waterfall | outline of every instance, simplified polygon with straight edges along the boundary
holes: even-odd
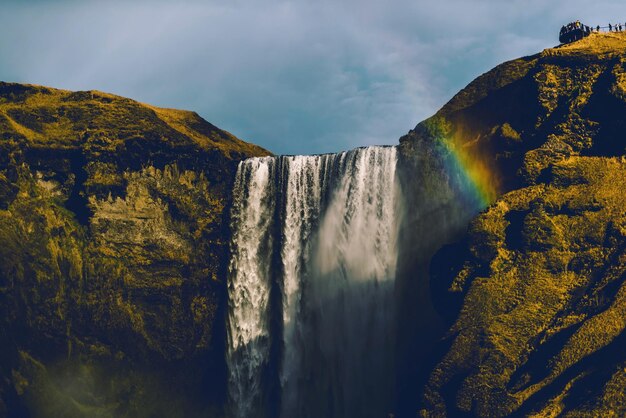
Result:
[[[240,417],[252,417],[263,406],[262,391],[262,378],[269,356],[270,345],[269,324],[269,307],[271,259],[273,240],[271,232],[275,194],[273,181],[274,159],[267,157],[249,160],[239,165],[233,192],[232,224],[236,226],[233,230],[232,245],[235,256],[231,258],[229,269],[230,275],[228,285],[229,304],[227,333],[228,337],[227,365],[229,370],[229,394],[231,403],[236,406],[236,415]]]
[[[239,418],[267,416],[270,410],[283,417],[381,417],[391,411],[394,379],[394,315],[392,297],[396,266],[399,217],[395,147],[368,147],[337,154],[253,158],[240,163],[235,181],[232,214],[232,257],[229,269],[229,296],[227,365],[229,369],[229,403],[232,416]],[[278,347],[279,359],[272,361],[272,347]],[[277,289],[279,298],[272,299],[272,289]],[[272,384],[270,376],[276,376],[276,385]],[[280,326],[270,326],[277,319]],[[267,405],[274,401],[281,405]]]

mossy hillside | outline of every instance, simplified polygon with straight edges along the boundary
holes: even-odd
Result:
[[[478,416],[502,416],[517,412],[540,412],[549,416],[548,411],[597,410],[608,407],[602,396],[618,401],[605,392],[613,374],[622,369],[626,356],[613,348],[625,329],[623,288],[626,256],[626,218],[624,188],[626,184],[626,162],[621,159],[572,157],[554,165],[552,181],[510,192],[472,222],[470,229],[469,257],[450,283],[449,291],[465,293],[458,319],[447,333],[453,344],[431,375],[426,396],[429,415],[470,412]],[[594,357],[594,353],[603,352],[603,358]],[[626,405],[612,405],[623,411]]]
[[[0,89],[0,214],[0,280],[0,334],[4,343],[0,351],[0,410],[10,415],[134,417],[214,415],[224,402],[224,381],[222,313],[225,301],[225,272],[228,255],[228,221],[229,193],[238,159],[268,153],[217,128],[190,112],[160,109],[101,92],[69,92],[42,87],[2,83]]]
[[[443,192],[435,200],[431,213],[453,213],[452,217],[438,220],[449,231],[448,242],[431,261],[430,269],[433,306],[449,325],[425,364],[415,408],[421,416],[622,416],[626,410],[622,391],[624,358],[621,348],[624,338],[623,303],[625,199],[624,194],[626,139],[626,98],[624,91],[626,37],[623,33],[594,34],[584,40],[504,64],[483,75],[458,94],[432,118],[424,122],[400,141],[404,164],[415,170],[428,170],[434,179],[424,185],[405,180],[404,186],[425,199],[424,187],[441,185]],[[435,162],[420,168],[422,149],[440,156],[439,141],[447,141],[490,168],[499,197],[466,228],[470,215],[463,215],[455,183]]]

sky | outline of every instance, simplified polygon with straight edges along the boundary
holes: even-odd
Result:
[[[560,25],[578,19],[591,26],[626,20],[624,1],[500,0],[376,0],[280,0],[176,1],[2,0],[0,15],[0,79],[74,90],[102,90],[159,106],[192,110],[219,127],[279,154],[309,154],[341,151],[363,145],[394,144],[420,121],[432,115],[467,83],[501,62],[537,52],[557,44]]]

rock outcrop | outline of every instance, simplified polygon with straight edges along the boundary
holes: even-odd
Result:
[[[539,54],[508,62],[479,77],[434,115],[400,140],[406,164],[420,169],[415,159],[427,149],[441,153],[460,152],[478,171],[486,170],[494,192],[490,206],[471,222],[466,234],[463,222],[452,222],[449,234],[456,242],[443,247],[432,259],[430,270],[433,306],[446,322],[442,338],[436,341],[415,396],[419,398],[412,413],[427,416],[620,416],[626,413],[625,385],[626,352],[622,345],[626,336],[625,314],[626,232],[626,163],[622,155],[626,154],[626,36],[620,33],[596,34],[567,46],[548,49]],[[450,189],[431,211],[455,205],[458,196],[449,177],[439,183]],[[428,186],[418,185],[416,193],[424,197]]]
[[[229,196],[237,161],[250,156],[265,155],[269,152],[240,140],[190,112],[158,108],[97,91],[71,92],[30,85],[0,83],[0,322],[0,416],[103,416],[128,417],[209,415],[223,404],[225,383],[223,349],[224,337],[222,314],[225,302],[225,271],[228,259],[228,221]]]

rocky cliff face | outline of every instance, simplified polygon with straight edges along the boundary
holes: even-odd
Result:
[[[208,414],[221,405],[225,387],[222,316],[229,236],[228,221],[229,194],[237,161],[250,156],[267,155],[267,151],[244,142],[206,122],[195,113],[157,108],[101,92],[70,92],[34,86],[0,83],[0,341],[0,416],[114,416],[118,417],[189,416]]]
[[[626,357],[623,344],[626,334],[625,308],[626,246],[626,197],[624,193],[626,140],[626,37],[622,34],[595,34],[581,41],[500,65],[471,83],[433,117],[423,122],[400,141],[405,163],[411,173],[429,171],[436,181],[417,184],[405,174],[405,187],[413,188],[415,195],[426,199],[435,187],[442,187],[428,216],[443,225],[450,243],[435,255],[429,267],[433,308],[446,323],[436,332],[426,359],[421,361],[421,381],[413,395],[420,399],[411,407],[423,416],[558,416],[595,416],[624,415],[626,408],[624,392]],[[449,175],[423,161],[426,152],[443,154],[446,159],[452,151],[465,155],[476,171],[486,170],[492,192],[491,205],[465,228],[466,215],[457,210],[459,196]],[[442,212],[461,215],[441,219]]]

